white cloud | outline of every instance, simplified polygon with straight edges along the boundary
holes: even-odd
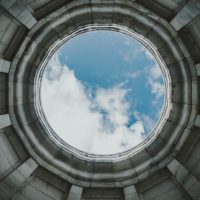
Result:
[[[150,68],[150,76],[154,79],[158,79],[162,78],[162,73],[160,67],[157,65],[156,65]]]
[[[46,70],[42,83],[42,89],[41,96],[43,109],[48,121],[56,133],[64,140],[71,145],[81,150],[97,154],[110,154],[126,150],[138,144],[143,140],[144,126],[140,118],[137,118],[136,122],[128,129],[127,125],[129,118],[129,112],[130,106],[125,97],[129,91],[119,85],[115,87],[106,89],[104,88],[98,88],[94,97],[92,98],[88,96],[87,89],[75,76],[73,71],[66,66],[62,66],[60,62],[57,54],[55,54],[50,61]]]
[[[134,78],[138,78],[142,73],[142,71],[135,71],[133,72],[129,72],[127,75],[127,77]]]
[[[127,46],[127,49],[119,50],[119,52],[125,62],[130,63],[134,61],[139,55],[140,54],[145,51],[146,48],[144,46],[140,45],[138,45],[139,43],[134,44],[133,42],[133,38],[129,37],[125,37],[124,40],[124,45]]]
[[[143,46],[136,48],[134,45],[133,47],[129,45],[128,46],[127,50],[122,50],[124,51],[119,50],[119,52],[121,55],[124,61],[128,62],[129,63],[134,61],[139,55],[140,54],[144,51],[144,47]]]
[[[153,65],[148,67],[148,84],[149,84],[151,88],[151,92],[156,96],[156,100],[152,102],[154,103],[152,104],[156,104],[159,98],[163,96],[164,94],[164,85],[162,81],[162,72],[158,64],[156,63]],[[145,53],[148,58],[153,61],[156,62],[154,57],[151,52],[147,49],[145,49]]]
[[[151,52],[146,48],[143,48],[143,50],[146,55],[149,59],[154,61],[155,59]]]
[[[96,102],[99,108],[105,112],[106,112],[108,117],[107,120],[108,120],[114,124],[114,126],[118,126],[125,125],[128,121],[128,114],[127,116],[129,105],[125,100],[125,98],[127,91],[121,88],[115,87],[116,88],[105,89],[101,88],[97,90],[96,97]]]
[[[156,95],[156,101],[165,94],[164,93],[165,90],[163,82],[161,81],[162,79],[162,73],[160,67],[157,65],[155,65],[150,68],[149,73],[148,81],[151,88],[151,92]],[[154,103],[156,103],[155,101]]]
[[[161,97],[162,95],[163,97],[164,91],[164,85],[162,81],[161,82],[162,78],[162,72],[158,64],[156,63],[152,66],[149,66],[149,74],[148,72],[149,76],[148,78],[149,84],[150,86],[153,94],[155,94],[157,99]],[[155,59],[151,52],[146,48],[145,47],[144,51],[147,57],[151,60],[155,62],[156,62]]]
[[[154,61],[155,64],[153,65],[148,66],[148,84],[150,85],[151,91],[156,97],[156,99],[153,103],[155,104],[158,100],[159,98],[163,96],[164,92],[164,85],[162,81],[162,73],[160,68],[156,62],[154,57],[150,51],[146,48],[145,47],[141,47],[136,49],[132,49],[130,45],[131,45],[129,40],[125,40],[125,44],[129,47],[127,51],[119,52],[122,54],[124,61],[129,62],[135,61],[133,60],[142,53],[145,53],[149,60]],[[131,78],[136,78],[140,76],[144,71],[142,70],[140,71],[135,71],[131,73],[128,73],[127,76]]]
[[[142,114],[141,116],[143,123],[144,121],[145,127],[147,130],[147,132],[151,131],[154,127],[155,125],[155,121],[149,116],[145,114]]]

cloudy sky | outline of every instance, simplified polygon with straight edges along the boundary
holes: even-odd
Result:
[[[72,39],[63,45],[52,57],[46,67],[42,82],[41,97],[43,110],[48,122],[57,135],[69,144],[83,151],[96,154],[102,154],[106,155],[125,151],[140,143],[149,133],[155,125],[160,116],[164,100],[164,85],[160,68],[148,50],[142,46],[139,42],[121,33],[109,31],[95,31],[82,34]]]

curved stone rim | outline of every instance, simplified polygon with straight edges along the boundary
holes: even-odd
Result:
[[[86,187],[93,185],[95,187],[122,187],[139,181],[150,174],[161,168],[166,166],[173,158],[181,147],[186,139],[191,127],[193,126],[196,113],[193,108],[197,103],[197,99],[195,95],[195,89],[191,82],[196,81],[196,72],[190,56],[179,37],[177,33],[167,22],[140,6],[134,2],[128,5],[116,3],[107,3],[103,5],[95,3],[90,10],[87,4],[79,2],[74,8],[73,3],[57,12],[38,22],[29,33],[22,44],[20,49],[12,63],[9,75],[9,111],[11,118],[12,124],[29,152],[38,163],[49,170],[73,183]],[[34,84],[33,79],[35,75],[37,67],[43,59],[52,43],[62,38],[67,32],[70,33],[78,27],[89,24],[89,23],[96,24],[112,25],[114,23],[132,29],[148,38],[156,46],[168,69],[172,80],[172,94],[171,99],[172,103],[169,116],[164,125],[161,132],[153,142],[143,150],[125,160],[104,162],[102,161],[95,162],[95,159],[90,161],[80,159],[71,154],[67,156],[49,139],[46,136],[46,132],[42,127],[34,112],[33,89]],[[178,70],[180,77],[173,76],[174,70]],[[66,26],[66,19],[72,26]],[[120,21],[118,18],[118,13],[120,16]],[[172,67],[175,63],[177,67]],[[114,9],[116,13],[113,13]]]
[[[45,128],[49,137],[61,148],[77,157],[81,159],[90,161],[95,159],[95,162],[100,161],[106,162],[107,161],[111,161],[123,160],[131,156],[144,149],[149,145],[150,145],[153,140],[155,140],[161,129],[162,128],[166,118],[168,118],[171,104],[170,100],[171,98],[171,90],[170,85],[171,81],[168,70],[158,52],[152,43],[148,40],[142,36],[138,34],[119,25],[113,24],[112,26],[98,25],[89,25],[82,27],[80,27],[69,35],[64,37],[56,43],[50,48],[38,69],[35,76],[34,85],[34,94],[35,94],[34,98],[36,113],[39,120]],[[70,145],[59,137],[51,127],[46,118],[41,104],[41,84],[44,71],[48,61],[59,47],[65,43],[72,38],[83,33],[93,31],[97,31],[99,30],[108,30],[122,33],[127,35],[135,39],[151,52],[161,69],[165,87],[164,100],[163,108],[162,109],[162,113],[158,121],[147,137],[140,143],[132,148],[122,152],[106,155],[94,154],[82,151]]]

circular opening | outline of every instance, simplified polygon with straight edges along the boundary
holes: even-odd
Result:
[[[48,124],[56,135],[57,139],[75,148],[84,152],[99,155],[107,155],[124,152],[133,148],[142,142],[152,133],[161,117],[165,101],[165,84],[160,66],[155,58],[149,50],[142,43],[126,34],[118,32],[105,30],[99,30],[79,34],[69,40],[56,50],[49,60],[43,72],[43,76],[41,84],[41,103],[45,118]]]

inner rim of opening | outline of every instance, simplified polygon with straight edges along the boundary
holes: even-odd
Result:
[[[47,123],[49,123],[48,119],[47,119],[46,128],[51,132],[50,137],[54,136],[53,137],[54,140],[58,140],[55,142],[59,143],[59,145],[63,147],[67,147],[68,150],[75,152],[80,152],[85,155],[86,154],[90,154],[94,156],[95,157],[99,155],[103,155],[105,157],[109,156],[111,154],[122,154],[128,152],[136,147],[143,147],[143,144],[150,140],[152,137],[151,132],[155,132],[156,127],[158,131],[158,124],[160,123],[154,123],[154,127],[150,130],[148,130],[149,136],[147,134],[145,138],[142,138],[143,141],[139,141],[138,143],[135,143],[135,145],[129,146],[129,148],[118,151],[111,151],[107,153],[106,152],[102,152],[88,151],[83,148],[80,148],[67,141],[68,140],[63,141],[63,138],[59,136],[58,132],[55,129],[55,127],[51,128],[53,127]],[[138,41],[142,42],[144,46],[143,45],[144,50],[139,49],[139,51],[144,51],[145,49],[146,57],[147,55],[149,59],[156,61],[154,59],[158,60],[160,61],[156,64],[159,65],[164,63],[159,59],[161,59],[158,54],[155,54],[155,49],[152,50],[152,46],[149,46],[149,42],[148,45],[144,39],[145,38],[139,38],[135,37],[137,34],[133,36],[132,34],[130,39],[130,35],[128,36],[123,34],[125,36],[131,40],[129,41],[124,41],[125,45],[130,45],[131,41],[135,41],[142,46]],[[107,90],[104,88],[100,88],[100,89],[102,96],[106,96],[106,94],[112,94],[112,92],[119,95],[120,97],[119,93],[123,99],[127,93],[128,92],[124,90],[123,86],[122,81],[118,83],[118,87],[112,87],[112,91],[111,88],[107,88]],[[158,68],[154,68],[153,69],[153,65],[151,69],[150,68],[148,74],[151,79],[151,83],[148,83],[151,88],[150,84],[154,81],[155,82],[158,77],[161,78],[162,76],[161,69],[163,72],[163,66],[158,67]],[[163,109],[160,109],[160,115],[158,120],[156,121],[161,121],[161,120],[163,113],[161,111],[166,109],[166,100],[167,92],[163,93],[163,100],[164,104]],[[136,71],[134,72],[136,73],[129,74],[129,78],[133,78],[137,76],[140,76],[140,72]],[[57,54],[57,57],[53,56],[52,56],[51,60],[55,60],[52,62],[59,62],[59,58]],[[142,119],[141,118],[136,111],[134,114],[135,120],[137,117],[137,120]],[[44,116],[43,114],[43,119],[48,118],[47,114],[44,108],[42,108],[45,114]],[[123,55],[125,60],[128,62],[131,61],[128,59],[133,59],[129,56],[130,57],[124,57],[127,55]],[[131,125],[130,121],[126,121],[126,125],[129,129],[133,123]],[[68,76],[71,72],[71,76],[73,73],[73,69],[70,69],[68,66],[67,69],[69,73]],[[69,43],[73,41],[73,40],[74,39],[70,40],[61,47],[62,48]],[[124,108],[126,109],[130,109],[130,106],[126,107],[125,104],[123,105],[122,103],[122,108],[125,106]],[[166,87],[166,79],[164,82],[162,79],[163,83],[163,87]],[[85,33],[80,35],[80,36],[86,34],[94,34],[96,31],[92,33]],[[82,82],[81,81],[83,80],[80,80],[76,77],[74,76],[75,80]],[[61,68],[66,64],[64,64],[60,62],[60,66]],[[111,32],[110,30],[108,31],[106,27],[106,33]],[[121,34],[123,33],[120,33],[114,32],[114,34]],[[114,98],[110,97],[112,102],[113,100],[114,102]],[[153,56],[150,54],[149,49],[153,54]],[[101,27],[100,31],[97,31],[97,33],[101,31],[103,27]],[[104,112],[108,112],[107,110],[103,110]],[[45,72],[42,71],[42,74],[43,72],[45,77]],[[158,69],[160,70],[160,72],[156,71]],[[144,134],[144,130],[143,129],[142,134]],[[118,28],[117,30],[118,32],[120,30]],[[84,32],[82,29],[80,32]],[[154,67],[156,63],[154,61]],[[166,78],[165,74],[163,78]],[[136,38],[137,40],[136,40],[132,38]],[[122,142],[122,147],[123,145],[123,140]],[[75,74],[77,73],[74,70]],[[127,30],[125,33],[127,34]],[[51,55],[53,54],[51,51]],[[120,84],[121,82],[121,86],[119,86]],[[105,105],[103,106],[107,106],[109,105]],[[119,128],[123,128],[125,127],[121,127]],[[122,31],[120,31],[120,32],[124,32]],[[74,34],[77,35],[77,34],[78,33]],[[149,50],[147,50],[148,47]],[[142,128],[145,129],[145,127]],[[136,131],[136,129],[133,130]],[[73,134],[73,132],[70,133]],[[72,37],[74,36],[73,34]],[[119,100],[118,103],[120,102]],[[61,138],[62,140],[59,139]]]

